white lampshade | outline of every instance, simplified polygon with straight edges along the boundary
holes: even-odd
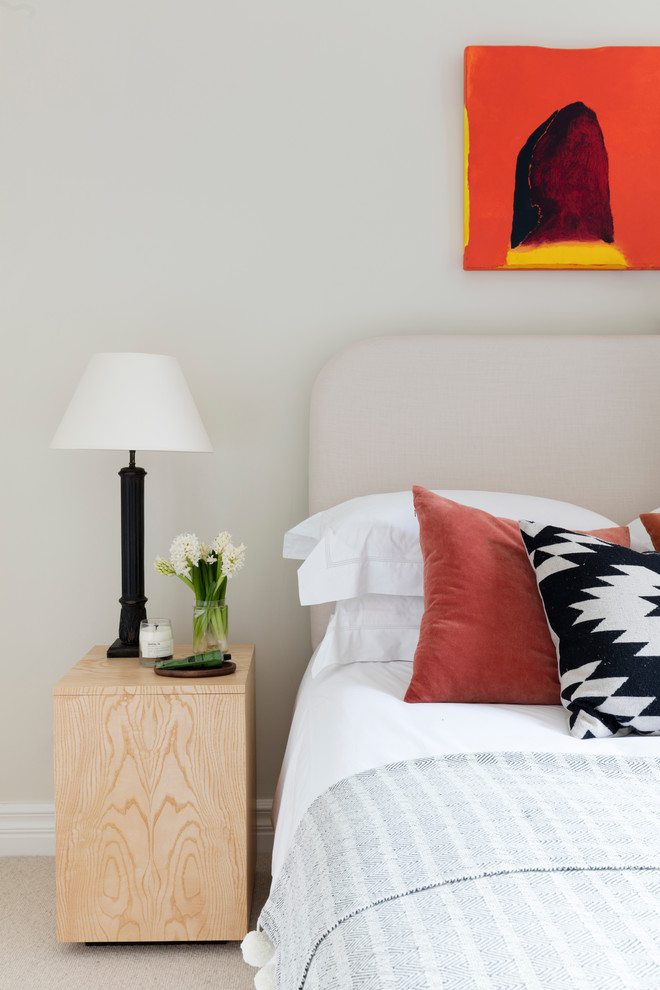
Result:
[[[170,356],[140,353],[100,353],[92,357],[80,381],[51,443],[51,447],[67,449],[108,449],[146,451],[164,450],[210,452],[212,447],[181,369],[176,359]]]

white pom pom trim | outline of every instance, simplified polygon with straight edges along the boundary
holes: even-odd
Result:
[[[255,990],[275,990],[275,975],[276,967],[275,963],[271,962],[265,966],[255,975],[254,982]]]
[[[265,966],[271,959],[275,950],[274,945],[264,931],[251,931],[245,937],[241,945],[242,952],[244,961],[251,966],[261,968]]]

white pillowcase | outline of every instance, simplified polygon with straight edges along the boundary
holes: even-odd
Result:
[[[369,594],[423,596],[423,564],[419,539],[419,527],[414,512],[412,491],[357,497],[314,515],[287,532],[284,539],[283,556],[304,561],[298,571],[300,601],[302,605],[345,600]],[[437,494],[504,518],[518,519],[524,518],[574,529],[586,530],[617,525],[602,515],[569,503],[534,496],[482,491],[436,490]]]
[[[400,660],[412,661],[418,640],[424,607],[423,597],[369,594],[364,596],[337,602],[323,639],[314,656],[311,667],[312,677],[329,666],[360,662]]]

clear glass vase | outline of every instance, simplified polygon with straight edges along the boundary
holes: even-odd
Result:
[[[221,601],[196,601],[193,613],[193,650],[194,654],[217,650],[227,653],[228,645],[228,607],[222,599]]]

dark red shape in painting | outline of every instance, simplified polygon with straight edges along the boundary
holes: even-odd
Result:
[[[529,188],[528,210],[533,209],[537,216],[536,224],[521,241],[526,246],[562,241],[589,241],[600,240],[611,244],[614,238],[612,215],[610,205],[607,150],[596,114],[581,102],[574,102],[555,112],[531,137],[542,131],[530,150],[528,141],[521,151],[529,160],[528,180]]]

